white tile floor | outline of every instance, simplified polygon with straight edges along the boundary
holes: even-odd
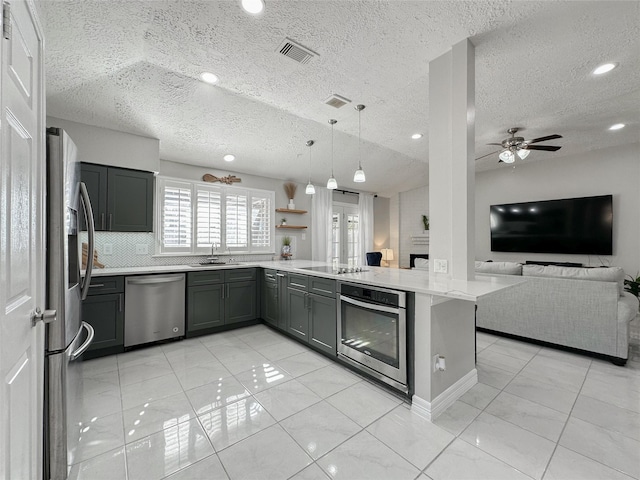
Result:
[[[83,420],[75,434],[80,439],[70,474],[71,479],[233,479],[434,479],[542,479],[548,480],[640,478],[640,345],[632,345],[632,358],[624,368],[603,361],[484,334],[478,333],[478,369],[480,382],[433,423],[413,414],[406,403],[319,355],[262,325],[169,344],[84,362]]]

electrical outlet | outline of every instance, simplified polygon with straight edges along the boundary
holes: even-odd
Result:
[[[113,244],[104,244],[103,247],[103,254],[106,255],[112,255],[113,253]]]
[[[306,240],[306,233],[302,233],[301,235],[301,239],[304,240]]]
[[[148,254],[148,245],[144,244],[136,244],[136,254],[139,255],[144,255]]]
[[[435,259],[434,262],[434,272],[437,273],[447,273],[448,271],[448,261],[443,259]]]
[[[446,369],[445,358],[443,355],[437,354],[433,357],[432,367],[434,372],[441,371],[445,371]]]

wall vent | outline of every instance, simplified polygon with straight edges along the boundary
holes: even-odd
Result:
[[[336,94],[332,94],[327,98],[325,99],[323,103],[324,103],[335,108],[340,108],[349,103],[351,103],[351,100]]]
[[[277,51],[281,54],[299,63],[306,64],[310,62],[314,57],[318,56],[318,54],[286,37],[278,48]]]

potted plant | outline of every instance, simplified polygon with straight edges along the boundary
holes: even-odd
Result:
[[[286,218],[282,218],[281,221],[281,225],[286,225],[287,223],[287,222]]]
[[[282,244],[281,255],[284,259],[288,259],[292,256],[291,249],[291,239],[289,236],[285,236],[282,240]]]
[[[297,188],[296,184],[292,182],[288,182],[284,184],[284,189],[286,194],[289,201],[287,208],[290,210],[294,210],[295,208],[293,201]]]
[[[640,275],[637,275],[635,278],[630,275],[626,276],[630,278],[624,280],[625,290],[640,299]]]
[[[422,215],[423,229],[423,233],[427,234],[429,230],[429,219],[427,215]]]

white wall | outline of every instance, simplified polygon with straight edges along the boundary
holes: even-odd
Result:
[[[577,262],[590,266],[609,265],[623,267],[626,273],[634,274],[640,270],[640,143],[594,151],[578,155],[518,164],[515,169],[507,167],[476,174],[476,260],[512,261],[539,260]],[[490,252],[489,205],[496,204],[613,194],[613,256]]]
[[[242,179],[241,183],[235,183],[234,186],[270,190],[275,191],[275,208],[287,208],[288,201],[282,185],[288,180],[279,180],[225,170],[224,171],[161,160],[160,165],[160,175],[184,179],[201,181],[204,174],[211,174],[217,176],[235,175]],[[311,218],[311,196],[305,194],[305,184],[299,184],[295,195],[294,202],[296,209],[309,211],[305,214],[276,213],[274,218],[277,226],[282,218],[286,218],[288,225],[304,225],[309,228],[303,230],[285,229],[280,230],[276,229],[276,245],[278,252],[282,244],[282,237],[289,236],[292,241],[292,249],[295,259],[311,259],[311,231],[312,227]]]
[[[155,172],[159,171],[159,140],[155,139],[88,125],[52,117],[47,117],[47,127],[58,127],[64,129],[72,138],[78,149],[78,157],[80,161],[85,162]]]
[[[383,248],[390,248],[390,199],[383,197],[374,197],[374,251],[379,251]],[[397,256],[397,251],[393,253]]]

